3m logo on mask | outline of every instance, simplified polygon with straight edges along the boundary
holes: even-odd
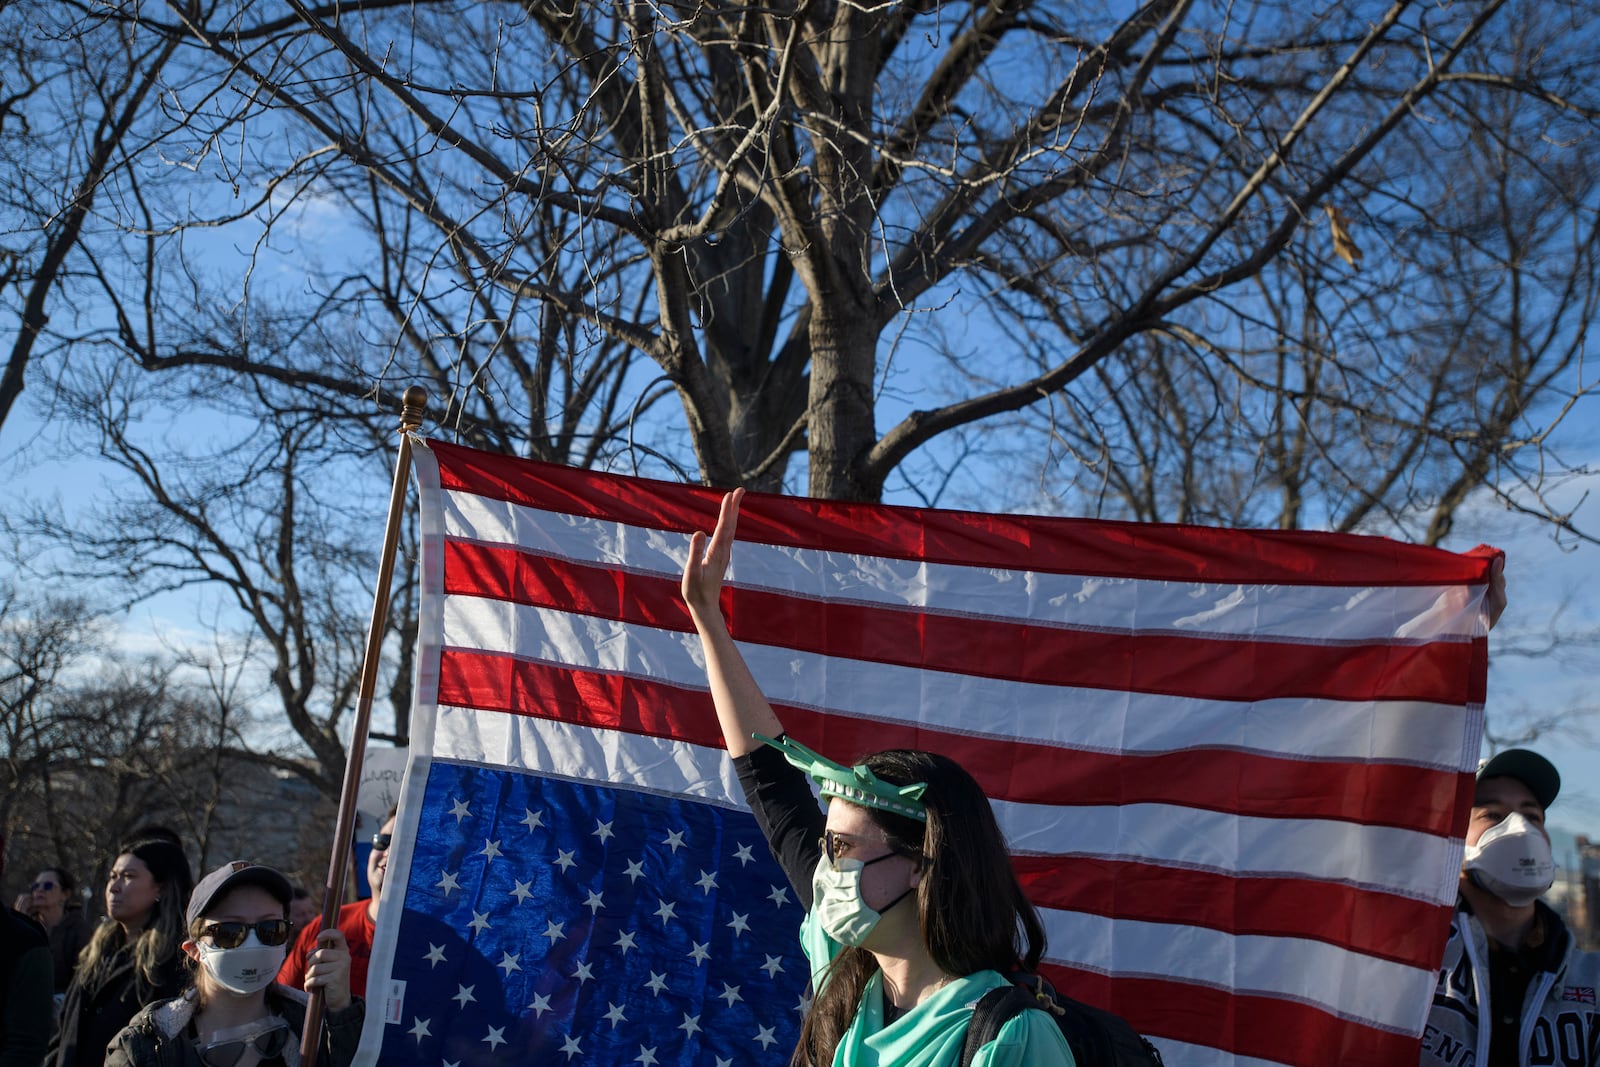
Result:
[[[1513,906],[1519,907],[1530,904],[1553,884],[1554,864],[1549,841],[1542,828],[1535,825],[1519,812],[1513,812],[1482,834],[1477,843],[1466,847],[1464,867],[1476,884]]]

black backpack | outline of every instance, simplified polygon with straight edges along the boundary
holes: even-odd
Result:
[[[1024,1010],[1037,1009],[1049,1012],[1065,1038],[1078,1067],[1164,1067],[1158,1050],[1119,1016],[1059,994],[1042,976],[1020,973],[1010,975],[1012,984],[989,991],[978,1001],[970,1021],[959,1067],[970,1067],[979,1049],[997,1036],[1004,1024]]]

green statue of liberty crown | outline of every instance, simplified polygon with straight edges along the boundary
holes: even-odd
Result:
[[[817,782],[823,797],[836,797],[862,806],[886,811],[926,823],[927,813],[921,798],[927,787],[926,783],[919,782],[901,786],[883,780],[864,764],[848,767],[826,757],[787,737],[776,739],[753,733],[754,738],[779,750],[789,763],[806,773]]]

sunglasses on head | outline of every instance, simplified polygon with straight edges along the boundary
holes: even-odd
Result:
[[[49,891],[57,888],[57,882],[50,880],[41,880],[32,883],[29,887],[30,891]]]
[[[203,928],[199,936],[203,938],[209,937],[215,946],[225,949],[237,948],[244,943],[250,930],[254,929],[261,944],[268,946],[283,945],[287,940],[292,926],[286,919],[268,919],[253,924],[230,921],[213,923]]]
[[[291,1031],[285,1026],[277,1026],[249,1038],[217,1042],[207,1046],[195,1045],[202,1061],[210,1067],[234,1067],[242,1057],[247,1047],[253,1047],[262,1063],[271,1060],[282,1054],[291,1036]]]
[[[393,834],[389,833],[375,833],[371,840],[373,850],[381,852],[386,851],[391,847]]]

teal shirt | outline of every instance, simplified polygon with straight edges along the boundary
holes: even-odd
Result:
[[[883,1020],[882,973],[870,978],[855,1017],[836,1051],[832,1067],[958,1067],[973,1007],[987,991],[1006,985],[1006,979],[995,971],[982,971],[950,982],[886,1027]],[[1070,1049],[1055,1022],[1044,1011],[1026,1010],[1007,1022],[995,1039],[979,1050],[973,1067],[1076,1067]],[[801,928],[801,941],[812,969],[814,986],[820,990],[825,970],[840,948],[808,915]]]

